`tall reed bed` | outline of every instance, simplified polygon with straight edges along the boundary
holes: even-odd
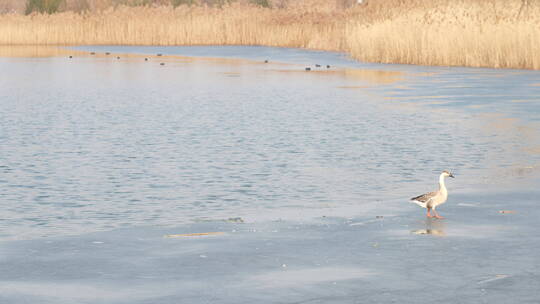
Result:
[[[353,58],[372,62],[512,68],[540,69],[540,5],[535,2],[529,4],[524,8],[522,0],[457,0],[453,1],[435,0],[372,0],[365,4],[341,10],[334,1],[311,0],[290,1],[284,8],[268,8],[251,5],[232,4],[219,7],[196,6],[122,7],[95,12],[21,15],[0,15],[0,45],[54,45],[99,44],[146,45],[261,45],[305,48],[348,52]]]
[[[5,15],[0,17],[0,44],[69,44],[178,45],[204,45],[213,44],[236,45],[269,45],[340,50],[345,24],[337,19],[332,19],[320,12],[275,10],[252,6],[229,5],[221,8],[209,7],[195,7],[181,6],[177,8],[167,7],[122,7],[101,12],[86,14],[79,14],[68,12],[50,15],[40,14],[26,16],[18,15]]]
[[[540,69],[540,6],[536,2],[523,6],[523,1],[443,1],[433,0],[431,4],[411,6],[400,14],[367,23],[360,20],[348,20],[345,32],[347,51],[355,58],[360,60],[387,63],[397,63],[431,65],[534,69]],[[418,4],[423,1],[410,1]]]

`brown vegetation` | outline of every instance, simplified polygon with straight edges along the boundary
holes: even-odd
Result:
[[[527,1],[517,0],[499,1],[495,0],[453,1],[434,0],[424,6],[410,5],[400,13],[368,23],[357,21],[347,22],[346,34],[348,50],[353,57],[367,61],[431,65],[441,65],[507,68],[517,68],[540,69],[540,5],[530,3],[526,6],[522,5]],[[418,3],[426,1],[410,1]]]
[[[79,13],[67,12],[52,14],[33,14],[26,16],[14,14],[0,15],[0,44],[9,45],[21,44],[60,45],[94,44],[153,45],[263,45],[343,51],[360,60],[372,62],[512,68],[540,69],[540,4],[522,0],[454,0],[371,0],[361,5],[350,6],[351,2],[346,0],[295,0],[270,2],[273,8],[250,4],[249,0],[227,4],[225,0],[216,5],[180,5],[175,8],[169,5],[121,6],[114,8],[103,9],[111,0],[93,0],[91,9]],[[100,1],[105,4],[96,5]]]

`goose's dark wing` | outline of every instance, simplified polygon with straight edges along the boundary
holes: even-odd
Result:
[[[430,193],[423,194],[416,197],[411,198],[411,200],[416,201],[414,200],[421,202],[426,202],[435,196],[436,196],[436,192],[428,192]]]

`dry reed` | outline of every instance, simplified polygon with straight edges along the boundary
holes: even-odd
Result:
[[[356,21],[348,22],[345,33],[347,50],[355,59],[386,63],[397,63],[431,65],[485,67],[531,69],[540,69],[540,6],[530,4],[525,13],[519,14],[522,1],[433,1],[429,7],[414,7],[402,14],[368,24]]]
[[[339,9],[334,2],[315,0],[305,0],[290,3],[288,7],[271,9],[256,6],[235,4],[219,7],[194,6],[126,7],[83,13],[65,12],[51,15],[37,14],[26,16],[12,14],[0,15],[0,45],[76,45],[85,44],[108,45],[260,45],[305,48],[348,52],[353,58],[372,62],[508,68],[540,69],[540,5],[533,3],[520,13],[522,0],[501,1],[497,0],[452,1],[434,0],[382,0],[346,9]]]

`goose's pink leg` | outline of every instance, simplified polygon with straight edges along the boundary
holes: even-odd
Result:
[[[442,219],[445,217],[440,216],[436,211],[434,208],[433,211],[435,213],[435,217],[438,219]]]
[[[425,215],[429,218],[431,218],[434,217],[430,214],[431,208],[428,207],[427,210],[427,215]]]

